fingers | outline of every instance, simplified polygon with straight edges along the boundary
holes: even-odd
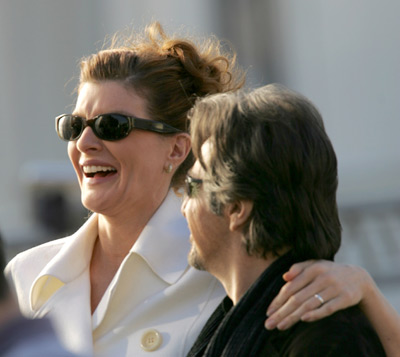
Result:
[[[301,270],[300,274],[297,275],[296,279],[290,281],[283,286],[278,294],[271,303],[267,311],[267,315],[269,316],[279,309],[291,298],[292,309],[297,309],[304,301],[304,296],[309,297],[310,295],[305,294],[310,294],[308,290],[304,290],[310,282],[315,282],[316,278],[321,274],[321,269],[315,266],[315,261],[306,261],[308,262],[294,264],[287,274],[291,272],[292,268],[294,271]],[[296,293],[300,293],[300,295],[295,297]],[[319,290],[313,293],[316,294]]]
[[[283,276],[284,280],[287,281],[288,281],[292,280],[300,274],[307,268],[315,263],[315,260],[310,260],[303,262],[292,265],[288,272],[286,272]]]
[[[344,302],[341,296],[332,299],[325,302],[321,305],[318,299],[313,296],[304,304],[303,308],[300,308],[282,319],[278,315],[276,318],[273,314],[266,322],[265,327],[269,329],[277,328],[279,330],[285,330],[291,327],[300,320],[304,322],[312,322],[327,317],[340,310],[344,309],[348,307]],[[324,295],[324,292],[318,295]],[[302,313],[304,309],[306,312]],[[271,321],[267,321],[270,319],[271,317]]]
[[[292,296],[277,311],[269,316],[265,325],[267,329],[274,329],[272,328],[284,329],[289,328],[299,321],[304,314],[308,312],[321,307],[321,303],[315,296],[315,294],[319,294],[325,302],[334,297],[335,295],[335,291],[329,288],[325,289],[319,287],[319,284],[313,283]]]
[[[299,301],[299,297],[295,295],[296,292],[302,289],[306,286],[304,282],[300,281],[294,282],[292,281],[285,284],[281,289],[278,295],[273,300],[268,308],[267,312],[267,316],[271,316],[273,314],[278,310],[280,310],[280,314],[285,315],[285,313],[291,313],[288,310],[297,308],[301,301]]]
[[[337,311],[359,303],[364,298],[363,285],[365,285],[365,272],[360,268],[347,265],[342,265],[331,262],[321,261],[316,262],[306,262],[294,265],[289,271],[289,282],[285,284],[268,309],[268,318],[265,324],[267,329],[277,328],[280,329],[286,329],[292,326],[300,320],[305,321],[314,321],[328,316]],[[323,305],[314,294],[319,294],[324,301]],[[290,281],[290,274],[297,276]]]
[[[309,311],[302,315],[300,319],[305,322],[310,322],[318,320],[326,317],[329,316],[335,312],[345,308],[338,298],[334,298],[325,303],[319,308],[312,310]]]

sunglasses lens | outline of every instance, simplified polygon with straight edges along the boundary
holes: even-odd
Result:
[[[186,193],[188,197],[194,197],[199,193],[200,187],[202,183],[202,180],[198,179],[194,179],[190,177],[187,177],[185,181],[186,187]]]
[[[104,140],[112,141],[115,140],[119,140],[125,137],[129,134],[129,120],[125,117],[121,115],[108,114],[106,115],[102,115],[97,118],[95,122],[95,130],[98,137]]]
[[[191,197],[192,193],[192,190],[191,183],[186,180],[186,193],[188,197]]]
[[[82,131],[83,127],[83,123],[81,118],[79,117],[74,116],[70,115],[66,115],[62,117],[61,117],[58,122],[58,133],[62,139],[69,141],[78,138]]]

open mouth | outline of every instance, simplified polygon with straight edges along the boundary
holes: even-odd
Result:
[[[83,169],[85,176],[90,178],[97,177],[104,177],[114,174],[118,171],[114,168],[109,166],[84,166]]]

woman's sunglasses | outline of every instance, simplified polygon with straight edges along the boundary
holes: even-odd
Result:
[[[131,130],[138,129],[164,134],[180,133],[182,131],[162,122],[146,119],[142,119],[115,113],[111,113],[109,114],[102,114],[90,119],[86,119],[77,115],[65,114],[56,117],[56,130],[58,135],[62,140],[69,141],[78,140],[84,130],[88,126],[92,129],[94,134],[101,140],[112,141],[120,140],[128,136]]]
[[[203,180],[201,179],[194,178],[188,175],[186,175],[185,184],[185,192],[188,197],[193,197],[197,195],[201,186],[203,182]]]

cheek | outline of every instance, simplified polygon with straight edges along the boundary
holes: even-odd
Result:
[[[192,223],[194,215],[193,205],[194,207],[193,199],[187,198],[186,198],[184,202],[183,211],[183,213],[189,225],[190,230],[192,230]]]
[[[76,172],[78,173],[79,165],[79,153],[76,147],[76,143],[75,141],[73,142],[69,142],[68,145],[68,155],[71,162]]]
[[[201,202],[197,199],[191,199],[188,203],[185,211],[186,213],[186,217],[188,221],[189,225],[189,228],[194,231],[192,233],[200,232],[204,230],[203,223],[204,225],[204,219],[207,215],[207,213],[204,207],[205,202]]]
[[[145,178],[145,180],[153,180],[159,177],[163,177],[162,172],[166,161],[167,151],[164,142],[159,137],[143,132],[132,132],[129,137],[123,140],[114,142],[105,142],[105,147],[109,153],[117,160],[120,162],[121,166],[130,171],[138,171],[142,172],[141,177]]]

